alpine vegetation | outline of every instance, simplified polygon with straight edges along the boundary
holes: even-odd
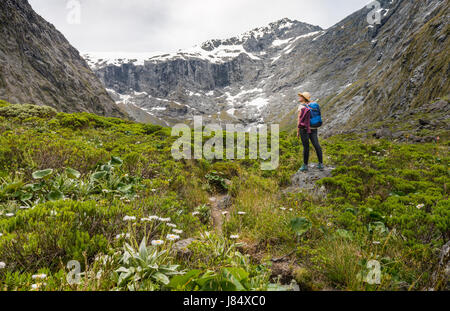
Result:
[[[267,125],[262,125],[258,127],[252,127],[246,131],[243,125],[227,124],[225,134],[221,125],[217,124],[209,124],[203,127],[203,118],[198,116],[194,118],[194,130],[192,131],[190,127],[184,124],[175,125],[172,129],[172,136],[182,135],[173,145],[171,150],[173,158],[177,160],[184,159],[192,159],[223,160],[225,157],[229,160],[240,159],[238,160],[248,159],[257,160],[255,159],[269,160],[269,162],[261,162],[261,170],[274,170],[278,168],[279,162],[279,125],[272,124],[269,136],[267,130]],[[208,138],[210,139],[203,144],[203,138]],[[270,139],[270,152],[268,146],[268,139]]]
[[[1,0],[0,11],[0,291],[190,291],[449,291],[450,263],[450,95],[449,0],[379,0],[326,29],[286,18],[228,39],[210,40],[188,51],[135,57],[85,56],[86,62],[57,29],[33,11],[27,0]],[[265,295],[241,297],[230,295],[227,302],[186,292],[178,305],[214,307],[242,303],[265,304]],[[75,28],[90,21],[79,1],[68,1],[69,21]]]

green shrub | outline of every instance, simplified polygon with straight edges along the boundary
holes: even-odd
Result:
[[[0,108],[5,107],[11,105],[9,102],[2,100],[0,100]]]
[[[21,105],[9,105],[0,107],[0,116],[7,118],[16,118],[22,120],[28,119],[32,117],[36,117],[40,118],[49,119],[56,116],[57,112],[55,109],[47,106],[40,106],[28,104]]]
[[[100,205],[94,202],[58,201],[36,206],[32,209],[20,211],[13,218],[4,218],[0,220],[0,231],[4,235],[0,240],[0,258],[7,263],[9,271],[36,271],[42,268],[56,269],[62,261],[64,265],[71,260],[77,260],[83,264],[86,258],[90,261],[96,254],[101,252],[106,253],[116,234],[122,233],[127,227],[127,223],[123,221],[124,216],[136,214],[131,208],[122,206],[116,204]]]

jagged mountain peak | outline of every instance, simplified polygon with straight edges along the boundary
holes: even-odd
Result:
[[[188,49],[180,50],[174,53],[155,52],[143,53],[123,53],[119,52],[93,53],[82,54],[92,69],[97,70],[111,65],[116,66],[120,66],[124,64],[132,64],[136,66],[143,66],[146,62],[153,63],[157,63],[170,60],[185,60],[188,58],[195,58],[209,61],[213,63],[220,64],[227,62],[243,54],[254,60],[259,60],[259,54],[269,47],[278,40],[285,40],[300,37],[304,35],[321,31],[321,27],[285,18],[265,26],[253,29],[237,36],[225,39],[212,39]]]
[[[322,30],[321,27],[312,25],[287,18],[283,18],[266,26],[255,28],[240,35],[226,39],[219,39],[209,40],[202,44],[201,48],[207,51],[211,51],[223,45],[243,45],[245,50],[251,52],[260,51],[265,48],[277,39],[285,39],[300,36],[305,34]]]

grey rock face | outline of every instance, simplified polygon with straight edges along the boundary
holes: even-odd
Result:
[[[140,108],[148,115],[170,125],[179,122],[191,123],[193,115],[202,115],[206,122],[229,123],[242,123],[249,126],[264,123],[278,123],[284,128],[295,127],[298,91],[309,91],[322,106],[324,122],[321,134],[366,130],[369,123],[388,119],[399,120],[406,118],[410,112],[420,112],[423,107],[450,93],[448,78],[448,32],[449,2],[442,0],[413,1],[405,0],[381,0],[381,24],[370,25],[366,19],[372,9],[362,8],[327,30],[323,30],[319,27],[285,19],[227,40],[211,40],[193,49],[172,54],[151,56],[140,59],[128,57],[110,59],[92,55],[84,56],[110,93],[126,107]],[[447,111],[440,118],[448,118],[448,105],[436,104],[436,108]]]
[[[433,274],[433,278],[434,288],[431,290],[449,290],[450,286],[449,282],[450,278],[450,241],[444,245],[439,255],[439,263],[437,269]]]
[[[0,5],[0,98],[15,104],[33,104],[50,106],[60,111],[69,112],[92,112],[100,115],[122,117],[127,116],[115,104],[106,91],[99,80],[90,69],[85,61],[55,27],[36,14],[26,0],[1,0]]]
[[[298,172],[291,177],[292,186],[300,189],[309,190],[317,190],[324,191],[324,189],[319,189],[316,184],[316,182],[324,178],[332,176],[333,167],[326,166],[323,171],[317,169],[315,165],[310,165],[309,171],[305,172]]]
[[[224,40],[211,40],[189,50],[167,55],[144,56],[140,59],[134,56],[109,58],[101,55],[89,54],[84,56],[110,93],[120,102],[141,108],[150,115],[165,121],[168,125],[182,121],[190,121],[194,115],[202,115],[206,121],[213,121],[221,123],[240,123],[249,124],[262,122],[264,111],[271,101],[278,105],[278,96],[266,88],[266,83],[274,77],[272,63],[283,53],[287,52],[296,44],[320,34],[321,28],[296,21],[284,19],[267,26],[250,31],[240,36]]]
[[[188,247],[196,240],[192,238],[187,238],[189,239],[181,240],[179,241],[174,244],[173,247],[174,252],[179,256],[188,256],[192,253],[191,252]]]
[[[385,138],[391,138],[393,137],[393,133],[387,128],[383,128],[379,130],[374,134],[374,137],[378,139]]]

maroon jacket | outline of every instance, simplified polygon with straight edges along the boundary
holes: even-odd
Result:
[[[306,128],[308,134],[309,133],[310,134],[312,132],[310,127],[311,111],[305,106],[303,106],[300,111],[298,117],[298,128]]]

